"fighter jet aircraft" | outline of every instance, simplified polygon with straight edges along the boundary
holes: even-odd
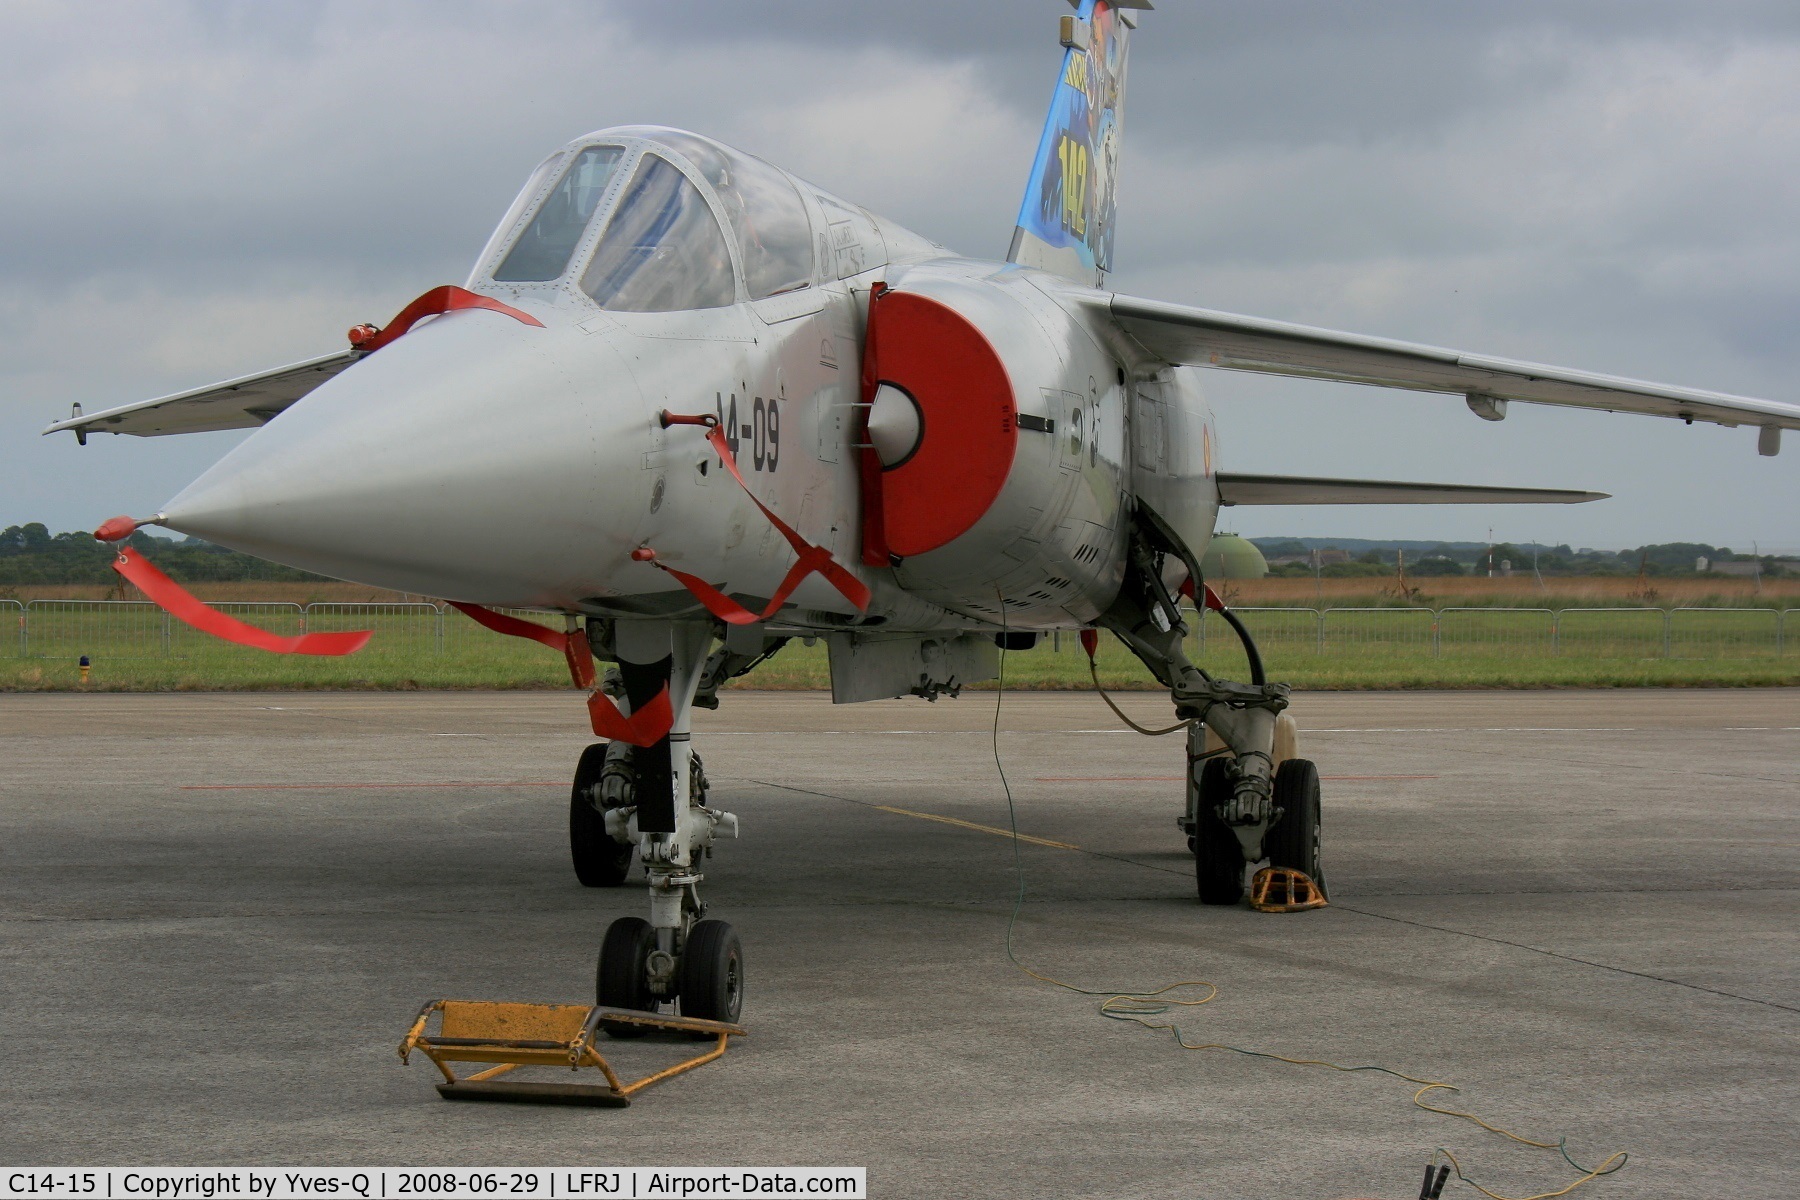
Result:
[[[937,695],[994,675],[999,647],[1023,648],[1047,630],[1109,631],[1165,685],[1187,730],[1190,769],[1182,814],[1204,903],[1239,902],[1249,866],[1267,863],[1321,884],[1318,772],[1286,743],[1288,687],[1269,681],[1244,630],[1206,589],[1198,567],[1221,507],[1235,504],[1584,502],[1594,493],[1226,473],[1203,387],[1208,368],[1441,392],[1493,422],[1516,400],[1756,427],[1763,455],[1800,423],[1800,406],[1623,379],[1160,302],[1108,291],[1128,42],[1145,0],[1083,0],[1060,20],[1061,65],[1006,262],[971,260],[757,158],[695,133],[647,125],[602,129],[554,151],[531,175],[461,286],[434,287],[384,328],[354,327],[347,349],[252,376],[59,422],[50,431],[157,435],[248,427],[257,431],[144,523],[118,518],[98,531],[111,539],[152,523],[316,573],[448,599],[497,631],[536,637],[564,651],[602,741],[582,753],[571,792],[570,833],[575,872],[589,886],[620,886],[641,859],[650,897],[648,918],[623,917],[607,931],[596,972],[599,1003],[736,1021],[743,999],[743,950],[727,922],[703,918],[701,862],[737,819],[711,805],[689,738],[691,710],[798,635],[827,641],[834,701]],[[1232,620],[1250,652],[1249,681],[1212,678],[1183,655],[1183,591]],[[359,643],[340,634],[277,640],[211,613],[126,550],[119,569],[187,620],[280,651],[340,653]],[[491,611],[502,606],[564,615],[564,631]]]

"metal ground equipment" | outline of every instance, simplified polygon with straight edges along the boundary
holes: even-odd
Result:
[[[636,1092],[723,1057],[731,1037],[747,1035],[743,1026],[732,1023],[597,1006],[444,1000],[431,1001],[421,1009],[397,1052],[404,1064],[415,1049],[427,1056],[445,1077],[436,1089],[445,1099],[627,1107]],[[650,1033],[657,1030],[714,1041],[708,1051],[627,1083],[594,1046],[600,1030]],[[606,1084],[497,1080],[503,1075],[528,1066],[564,1067],[575,1073],[586,1067],[599,1070]],[[450,1063],[486,1063],[495,1065],[459,1078]],[[438,1019],[436,1033],[426,1032],[435,1014]]]

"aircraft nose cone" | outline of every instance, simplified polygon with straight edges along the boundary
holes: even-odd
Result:
[[[494,604],[546,604],[578,598],[637,542],[626,514],[647,512],[636,445],[647,438],[650,418],[626,371],[598,339],[471,312],[425,324],[325,383],[254,434],[165,506],[164,523],[172,529],[301,569],[391,589]]]

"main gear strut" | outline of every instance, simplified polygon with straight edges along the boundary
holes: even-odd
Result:
[[[1278,857],[1301,860],[1273,863],[1317,879],[1318,784],[1316,771],[1309,762],[1276,753],[1279,734],[1291,736],[1292,722],[1281,719],[1290,697],[1289,685],[1267,682],[1260,654],[1246,627],[1202,581],[1198,566],[1150,514],[1139,512],[1128,548],[1126,576],[1117,599],[1097,623],[1117,635],[1169,690],[1178,718],[1188,724],[1188,807],[1182,822],[1195,853],[1201,898],[1208,903],[1234,903],[1242,896],[1244,865]],[[1183,646],[1189,631],[1177,598],[1192,587],[1196,600],[1222,616],[1244,642],[1252,682],[1242,683],[1215,678],[1190,660]],[[1290,835],[1301,825],[1309,825],[1304,852]],[[1208,749],[1207,730],[1221,743]]]

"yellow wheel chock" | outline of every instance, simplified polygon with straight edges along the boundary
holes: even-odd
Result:
[[[1328,902],[1323,888],[1307,874],[1296,869],[1277,867],[1265,867],[1257,872],[1252,881],[1250,903],[1253,909],[1260,912],[1289,913],[1325,907]]]
[[[625,1107],[635,1092],[723,1057],[731,1036],[745,1036],[747,1031],[737,1024],[599,1006],[444,1000],[430,1001],[420,1010],[398,1052],[404,1064],[415,1049],[426,1055],[445,1077],[437,1089],[443,1098]],[[602,1022],[717,1037],[707,1052],[627,1084],[594,1046]],[[585,1066],[597,1068],[607,1084],[494,1081],[499,1076],[524,1066],[565,1066],[574,1072]],[[455,1061],[499,1064],[459,1078],[447,1064]],[[437,1033],[425,1032],[434,1013],[439,1017]]]

